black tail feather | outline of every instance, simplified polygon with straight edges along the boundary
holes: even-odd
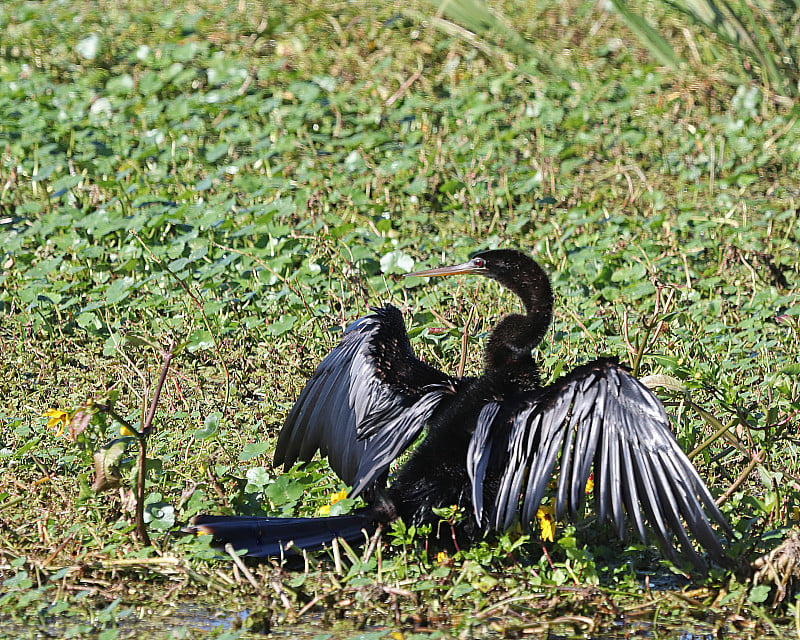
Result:
[[[182,529],[185,533],[213,535],[212,546],[224,548],[229,542],[236,551],[245,550],[248,557],[292,556],[298,549],[315,550],[329,546],[335,538],[341,538],[351,543],[363,543],[378,527],[373,515],[365,513],[355,513],[346,515],[315,518],[285,518],[201,515],[194,518],[191,525]]]

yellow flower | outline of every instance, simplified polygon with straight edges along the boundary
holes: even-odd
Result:
[[[70,420],[70,416],[69,413],[56,409],[49,409],[42,415],[49,418],[47,424],[47,428],[55,428],[57,437],[63,435]]]
[[[545,506],[540,506],[537,512],[537,517],[539,521],[541,533],[540,536],[543,541],[554,541],[555,526],[554,511],[553,506],[547,505]]]
[[[343,490],[335,493],[331,496],[329,504],[324,506],[320,507],[319,512],[320,515],[330,515],[330,507],[337,502],[347,497],[347,490]]]
[[[592,492],[594,488],[594,484],[593,473],[591,473],[587,480],[587,482],[585,488],[585,493],[588,494]]]
[[[447,553],[448,552],[442,551],[437,554],[436,559],[436,560],[438,564],[443,564],[447,562],[449,558],[449,557]]]

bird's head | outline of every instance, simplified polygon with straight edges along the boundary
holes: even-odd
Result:
[[[506,287],[516,292],[520,284],[533,279],[538,283],[544,281],[549,290],[549,281],[546,275],[536,261],[523,252],[513,249],[496,249],[478,252],[467,262],[454,265],[425,270],[407,274],[407,276],[427,277],[448,276],[462,274],[472,274],[481,275],[495,280]]]
[[[549,278],[537,262],[524,253],[513,249],[498,249],[478,252],[469,261],[456,265],[420,271],[408,275],[424,277],[447,276],[461,274],[478,274],[492,279],[519,296],[526,308],[526,315],[512,314],[504,317],[491,333],[484,357],[487,371],[510,370],[521,364],[533,377],[528,381],[531,385],[538,384],[538,370],[532,366],[531,350],[540,343],[552,319],[553,297]]]

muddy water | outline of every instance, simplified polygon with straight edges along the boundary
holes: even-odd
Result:
[[[144,607],[121,611],[116,626],[94,626],[74,615],[43,620],[15,621],[0,619],[0,640],[60,638],[72,638],[106,640],[137,638],[152,640],[211,638],[223,640],[243,639],[350,640],[388,640],[457,637],[461,639],[481,638],[500,639],[508,636],[489,624],[471,632],[462,630],[451,636],[446,630],[416,630],[379,627],[356,629],[347,620],[335,628],[328,628],[308,615],[300,624],[282,625],[254,630],[258,623],[250,619],[246,611],[234,612],[221,610],[211,605],[192,602],[179,602],[171,607],[148,608]],[[577,634],[569,628],[538,628],[515,629],[514,636],[542,640],[609,640],[630,639],[718,640],[723,637],[727,640],[751,640],[776,636],[753,630],[749,632],[736,631],[729,626],[719,635],[712,626],[693,620],[683,624],[655,625],[648,621],[626,620],[605,629],[600,634]],[[788,632],[780,638],[798,638],[796,634]]]

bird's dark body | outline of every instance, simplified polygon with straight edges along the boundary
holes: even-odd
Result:
[[[412,453],[409,459],[398,471],[388,491],[389,496],[399,515],[405,522],[415,525],[434,524],[438,519],[432,509],[456,505],[462,507],[468,512],[470,497],[467,488],[469,484],[466,466],[466,458],[469,439],[475,427],[474,419],[477,414],[468,410],[477,404],[478,395],[467,396],[467,401],[458,402],[458,396],[450,401],[431,421],[428,434]],[[481,392],[479,381],[474,380],[467,383],[464,393]]]
[[[422,277],[472,272],[494,279],[520,297],[526,313],[504,316],[489,337],[484,354],[484,371],[479,377],[453,378],[418,360],[412,350],[400,312],[389,304],[352,323],[339,344],[319,365],[287,417],[276,447],[275,462],[287,468],[320,452],[344,481],[353,486],[351,496],[363,496],[369,505],[351,516],[297,520],[296,528],[307,549],[322,546],[339,535],[351,540],[399,517],[409,525],[431,524],[435,535],[454,536],[458,544],[469,544],[491,532],[533,522],[554,476],[559,480],[551,500],[556,517],[575,516],[583,505],[589,473],[595,476],[594,503],[600,519],[612,521],[621,537],[632,527],[643,540],[648,537],[645,523],[649,524],[660,546],[669,557],[676,560],[675,541],[698,568],[705,565],[687,536],[690,532],[715,561],[724,561],[724,552],[708,516],[725,532],[731,531],[703,483],[673,437],[663,408],[654,395],[612,359],[598,359],[577,368],[547,387],[541,387],[539,369],[532,355],[551,323],[553,298],[548,277],[534,260],[515,250],[484,251],[462,265],[418,272]],[[294,523],[240,521],[245,533],[231,519],[199,518],[196,526],[255,555],[274,555],[285,548]],[[435,508],[461,506],[464,516],[443,533]],[[427,434],[389,481],[390,466],[427,426]]]
[[[538,374],[521,387],[518,380],[508,379],[507,370],[499,373],[465,380],[456,396],[446,399],[446,406],[440,406],[439,412],[432,417],[426,436],[414,450],[409,459],[398,471],[388,491],[400,517],[405,521],[414,525],[429,524],[436,525],[441,518],[432,509],[459,506],[465,514],[471,514],[473,510],[470,482],[466,465],[469,443],[476,426],[476,421],[482,407],[489,401],[501,402],[526,390],[537,388]],[[484,530],[472,516],[458,521],[455,528],[459,541],[472,542],[484,536]],[[491,496],[491,488],[498,483],[496,478],[493,482],[484,483],[484,490]]]

